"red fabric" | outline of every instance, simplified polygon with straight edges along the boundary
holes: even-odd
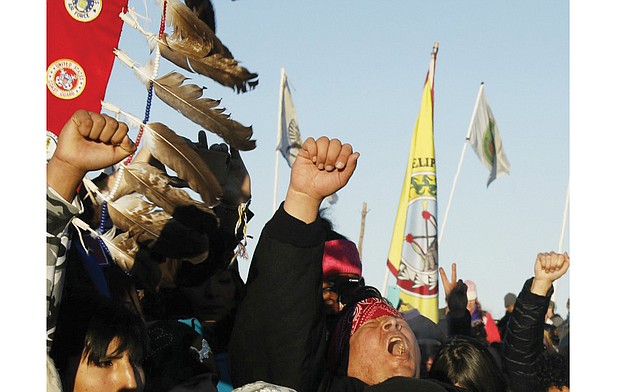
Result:
[[[47,129],[58,136],[64,124],[76,110],[83,109],[95,112],[101,112],[101,102],[104,98],[114,60],[113,49],[118,46],[122,27],[122,20],[118,17],[122,10],[127,8],[128,0],[47,0],[47,58],[46,62],[47,108]]]
[[[487,341],[490,343],[497,342],[501,342],[501,338],[500,334],[499,329],[496,324],[490,313],[486,312],[485,315],[486,320],[484,320],[486,335],[487,333]]]
[[[359,301],[356,305],[354,312],[350,335],[351,336],[365,323],[370,320],[387,315],[404,319],[401,313],[388,304],[383,299],[372,297]]]

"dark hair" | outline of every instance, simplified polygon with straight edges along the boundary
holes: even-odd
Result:
[[[332,221],[324,216],[324,209],[319,211],[319,221],[322,227],[326,231],[326,236],[325,241],[333,240],[338,239],[344,239],[348,240],[348,238],[342,234],[334,230],[334,225]]]
[[[534,391],[548,391],[549,388],[554,386],[560,389],[564,386],[570,388],[569,381],[569,358],[566,354],[557,352],[552,349],[547,349],[537,358],[536,365],[536,387]]]
[[[486,347],[474,338],[467,336],[453,336],[448,339],[445,345],[441,347],[435,358],[429,374],[430,378],[462,387],[471,392],[489,392],[506,391],[507,387],[506,382],[501,370],[492,355]]]
[[[119,343],[112,355],[127,352],[131,363],[137,366],[141,366],[147,351],[148,337],[144,323],[140,316],[124,305],[110,300],[102,300],[90,319],[84,340],[83,357],[87,358],[88,363],[100,364],[103,358],[107,357],[108,346],[116,338]]]
[[[325,231],[333,231],[334,229],[334,224],[330,218],[328,217],[329,209],[324,207],[325,208],[320,208],[318,214],[321,225]]]

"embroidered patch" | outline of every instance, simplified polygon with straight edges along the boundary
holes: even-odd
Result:
[[[72,60],[68,59],[60,59],[50,64],[47,70],[47,86],[49,91],[55,96],[59,98],[68,100],[76,98],[84,91],[86,84],[86,75],[83,68],[79,64]]]
[[[101,11],[102,7],[102,0],[64,0],[65,6],[68,13],[76,20],[82,22],[89,22],[93,20],[98,17]]]

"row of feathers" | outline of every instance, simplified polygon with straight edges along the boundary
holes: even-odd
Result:
[[[77,227],[101,239],[105,244],[114,262],[128,273],[134,269],[138,252],[145,249],[158,254],[166,261],[186,260],[197,264],[209,256],[210,238],[220,223],[213,209],[218,204],[222,194],[220,183],[193,144],[162,123],[142,124],[144,131],[144,143],[129,165],[118,164],[116,171],[108,176],[101,176],[94,180],[84,179],[85,188],[94,209],[93,221],[86,223],[78,219],[74,222]],[[162,57],[184,70],[205,76],[240,93],[253,89],[258,83],[257,75],[240,66],[226,46],[215,36],[215,14],[210,0],[185,0],[185,4],[177,0],[166,0],[166,23],[173,28],[172,34],[155,35],[144,32],[131,10],[120,15],[125,22],[148,36],[152,52],[156,45]],[[155,79],[151,65],[141,68],[135,67],[127,55],[117,50],[116,55],[134,68],[135,73],[148,88],[152,87],[157,97],[195,123],[219,136],[232,148],[246,152],[255,148],[251,126],[245,126],[230,118],[219,105],[221,101],[203,97],[203,87],[187,83],[188,78],[174,71]],[[113,227],[100,236],[92,228],[101,218],[104,201]],[[197,193],[201,200],[194,199],[179,183]],[[167,168],[175,172],[176,177],[168,175]]]

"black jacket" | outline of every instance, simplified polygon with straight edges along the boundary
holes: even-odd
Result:
[[[513,392],[532,392],[532,387],[531,383],[535,377],[536,370],[535,366],[536,360],[542,353],[544,349],[543,337],[544,331],[544,319],[553,290],[553,285],[544,297],[534,294],[530,291],[533,278],[529,278],[525,283],[518,297],[511,317],[508,322],[503,344],[505,369],[509,379],[509,389]]]
[[[326,363],[327,352],[326,327],[322,296],[322,261],[325,233],[319,221],[307,224],[288,215],[281,206],[263,229],[254,254],[247,281],[246,294],[239,307],[229,346],[229,354],[231,375],[234,388],[258,381],[262,381],[295,389],[298,392],[352,392],[392,390],[441,391],[457,390],[433,381],[399,377],[371,387],[356,378],[329,376]]]
[[[299,392],[316,391],[326,370],[326,329],[321,289],[322,285],[322,261],[325,233],[319,221],[307,224],[289,215],[280,207],[270,221],[265,225],[254,253],[246,285],[246,294],[239,307],[229,346],[229,361],[233,386],[237,387],[256,381],[263,381],[292,388]]]

